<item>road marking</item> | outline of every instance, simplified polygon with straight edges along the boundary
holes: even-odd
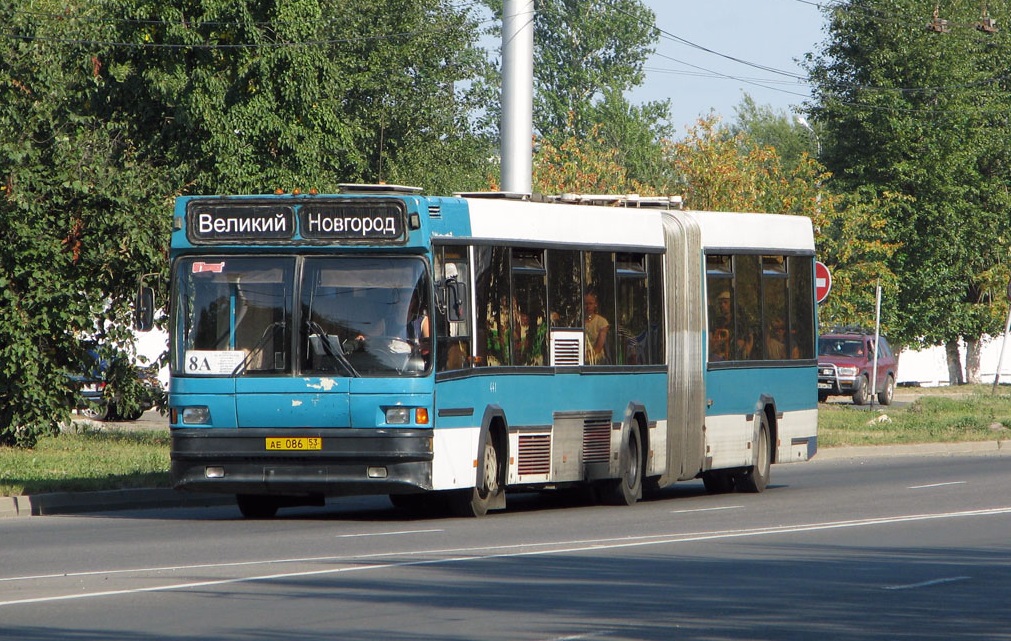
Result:
[[[935,520],[998,516],[1011,514],[1010,506],[1006,507],[954,512],[920,514],[745,529],[677,534],[673,533],[636,537],[562,541],[494,546],[425,550],[413,552],[390,552],[350,557],[329,557],[330,561],[340,561],[349,565],[342,567],[228,578],[88,593],[77,592],[59,595],[0,601],[0,607],[108,597],[204,588],[255,582],[284,580],[317,576],[333,576],[342,574],[479,561],[503,558],[516,558],[557,554],[570,554],[610,549],[625,549],[637,547],[764,536]],[[439,554],[450,555],[443,558],[412,560],[394,560],[383,563],[374,563],[378,558],[430,556]],[[197,566],[192,567],[226,567],[236,565],[272,564],[280,561],[269,561]]]
[[[427,533],[441,533],[446,530],[441,529],[426,529],[422,530],[413,530],[388,532],[366,533],[354,534],[336,535],[335,538],[363,538],[368,537],[391,536]]]
[[[921,489],[925,489],[946,486],[965,484],[968,482],[964,481],[954,481],[952,482],[946,482],[931,484],[915,486],[911,486],[907,488],[912,490]]]
[[[888,586],[883,586],[883,590],[904,590],[922,588],[942,584],[962,581],[971,579],[973,577],[965,576],[960,576],[956,577],[951,577],[932,580],[912,584]]]
[[[672,514],[681,514],[703,512],[708,512],[725,510],[740,509],[744,507],[743,505],[735,505],[733,506],[725,506],[708,508],[704,508],[680,510],[676,510],[669,512]]]

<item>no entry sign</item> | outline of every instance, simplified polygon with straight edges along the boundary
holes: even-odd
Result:
[[[832,281],[830,272],[827,266],[819,261],[815,261],[815,287],[816,301],[821,304],[827,297],[831,288]]]

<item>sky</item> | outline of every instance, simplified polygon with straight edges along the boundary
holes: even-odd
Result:
[[[656,46],[656,54],[645,63],[645,84],[629,92],[628,97],[633,104],[665,99],[671,100],[671,121],[677,132],[682,133],[701,116],[713,111],[731,122],[746,92],[760,106],[768,106],[777,111],[792,112],[810,96],[805,73],[799,62],[808,53],[816,51],[825,38],[825,17],[817,5],[825,0],[643,0],[656,15],[656,26],[663,32]]]

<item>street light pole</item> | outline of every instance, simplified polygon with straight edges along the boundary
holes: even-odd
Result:
[[[820,159],[822,150],[821,147],[820,139],[812,126],[804,116],[798,113],[795,117],[795,121],[804,128],[808,130],[816,144],[816,149],[817,155]]]

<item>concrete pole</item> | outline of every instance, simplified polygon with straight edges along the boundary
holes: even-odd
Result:
[[[994,380],[992,391],[992,395],[996,395],[999,383],[1001,371],[1003,366],[1005,351],[1007,344],[1009,332],[1011,332],[1011,282],[1009,282],[1007,289],[1007,298],[1009,305],[1008,313],[1003,335],[1001,348]]]
[[[534,0],[504,0],[502,34],[502,93],[501,98],[502,112],[500,129],[501,139],[501,189],[505,192],[530,194],[532,189],[532,135]]]

